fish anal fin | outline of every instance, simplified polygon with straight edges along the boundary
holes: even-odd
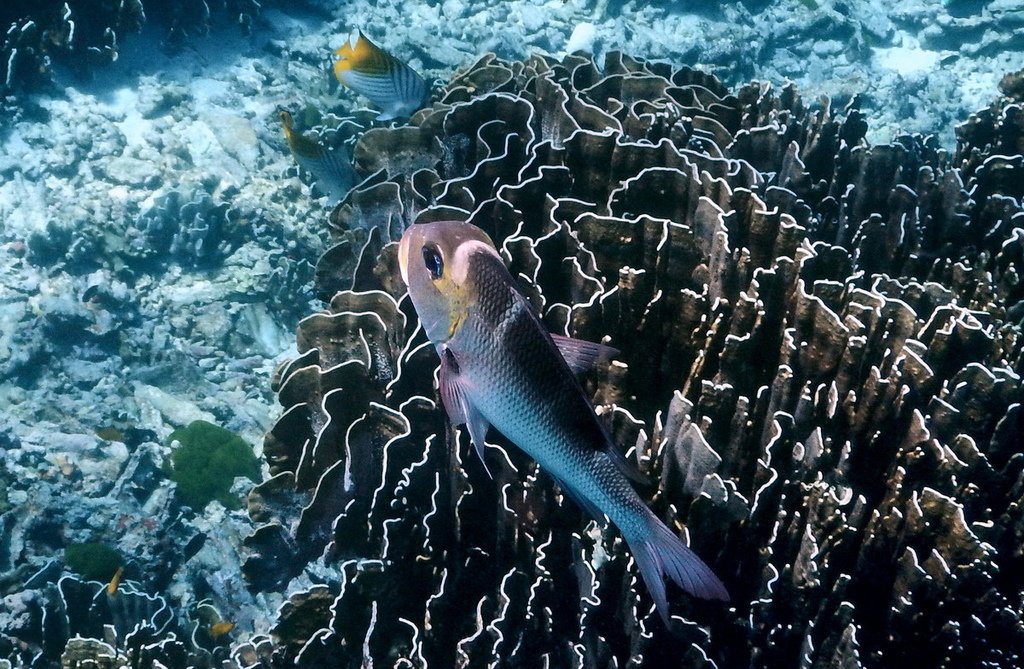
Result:
[[[487,419],[475,409],[466,394],[460,378],[458,365],[453,355],[448,349],[441,356],[441,364],[439,374],[440,395],[447,414],[453,426],[466,425],[475,450],[489,477],[494,478],[485,461],[485,439],[489,425]]]
[[[599,522],[604,522],[605,514],[592,502],[578,493],[565,483],[559,480],[559,486],[563,493],[577,505],[581,508],[586,515]]]
[[[619,353],[618,349],[601,344],[560,335],[551,334],[553,341],[572,371],[577,374],[587,371],[600,362],[606,361]]]

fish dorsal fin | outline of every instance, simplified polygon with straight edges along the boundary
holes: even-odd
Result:
[[[353,70],[378,75],[387,73],[392,65],[398,61],[386,51],[368,39],[360,30],[357,36],[351,38],[334,52],[338,59],[334,65],[335,75],[341,80],[344,72]]]
[[[451,422],[454,426],[466,424],[475,450],[488,475],[493,479],[493,475],[486,464],[485,455],[485,439],[489,426],[489,422],[472,405],[467,396],[460,379],[458,364],[450,350],[446,349],[442,355],[439,376],[440,395],[447,414]]]
[[[587,371],[599,362],[608,360],[619,353],[618,349],[601,344],[560,335],[551,334],[553,341],[572,371],[577,374]]]
[[[592,368],[599,362],[605,361],[620,353],[617,349],[601,344],[560,335],[552,334],[552,339],[571,370],[576,374],[580,374]],[[650,485],[650,481],[633,466],[615,446],[605,422],[598,420],[604,436],[603,449],[617,468],[628,478],[634,482],[643,485]]]

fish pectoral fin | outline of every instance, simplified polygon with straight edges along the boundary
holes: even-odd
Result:
[[[587,371],[600,362],[606,361],[619,353],[618,349],[601,344],[560,335],[551,334],[553,341],[572,371],[577,374]]]
[[[489,477],[493,479],[493,475],[486,464],[485,455],[485,438],[490,425],[486,418],[475,409],[469,400],[461,383],[457,364],[451,352],[446,350],[442,355],[439,375],[440,395],[447,414],[453,426],[466,425],[475,450]]]
[[[466,424],[470,434],[471,440],[478,456],[483,466],[489,477],[493,480],[494,476],[490,471],[485,460],[485,437],[490,423],[478,412],[471,409],[468,415]]]

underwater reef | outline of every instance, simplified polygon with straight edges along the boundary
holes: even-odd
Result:
[[[5,0],[0,9],[0,26],[5,31],[0,46],[0,97],[37,89],[50,81],[53,61],[63,63],[84,76],[94,68],[117,60],[120,52],[119,41],[141,30],[147,21],[155,18],[164,36],[163,45],[170,49],[178,48],[191,35],[209,33],[211,18],[230,17],[245,31],[250,31],[262,4],[255,0]]]
[[[1020,449],[1024,243],[1024,120],[1019,103],[999,102],[958,126],[959,145],[953,154],[916,135],[873,147],[862,141],[869,121],[855,108],[807,107],[795,90],[753,83],[732,92],[711,75],[612,53],[601,68],[583,57],[506,62],[489,55],[452,79],[439,102],[415,115],[407,127],[369,130],[355,146],[356,165],[370,176],[333,211],[329,221],[337,242],[317,264],[317,285],[330,307],[299,322],[297,358],[280,368],[274,384],[285,411],[263,446],[272,477],[250,492],[250,515],[262,525],[245,543],[254,554],[242,568],[258,589],[279,589],[302,572],[341,574],[292,595],[269,639],[255,640],[235,658],[243,666],[319,666],[334,657],[342,666],[658,666],[682,656],[685,666],[1016,667],[1023,661],[1024,456]],[[436,361],[397,277],[395,234],[415,221],[465,219],[488,231],[552,331],[611,344],[622,353],[587,385],[606,412],[618,445],[652,481],[651,504],[668,523],[686,523],[691,543],[725,581],[734,599],[726,606],[676,597],[674,637],[659,622],[618,535],[587,521],[544,473],[497,434],[488,455],[493,482],[471,456],[467,439],[449,443],[433,383]]]
[[[98,98],[70,87],[47,100],[45,58],[109,72],[128,61],[134,3],[68,2],[77,36],[69,41],[61,4],[12,2],[0,7],[8,31],[0,63],[22,62],[3,94],[36,105],[0,136],[0,511],[0,667],[615,667],[1018,667],[1024,664],[1024,457],[1021,408],[1024,235],[1024,98],[1015,27],[1024,10],[1008,1],[944,3],[934,24],[926,2],[905,3],[887,13],[835,3],[711,3],[695,15],[673,15],[670,4],[564,3],[556,21],[532,4],[447,0],[400,11],[386,3],[334,7],[335,23],[311,31],[266,2],[251,24],[284,22],[295,38],[274,39],[215,75],[186,61],[183,75],[143,69],[135,87]],[[451,434],[435,388],[436,360],[398,275],[396,239],[411,223],[463,219],[485,228],[551,331],[610,344],[622,354],[582,379],[620,449],[651,482],[637,490],[723,579],[733,599],[727,604],[699,601],[670,586],[674,629],[666,630],[618,532],[589,520],[531,460],[495,432],[486,453],[490,479],[463,434]],[[327,39],[356,23],[392,29],[381,43],[437,81],[430,104],[403,124],[380,126],[331,80],[323,65]],[[317,142],[350,146],[360,183],[331,211],[292,164],[277,119],[282,103]],[[199,2],[144,2],[146,19],[170,48],[175,9]],[[11,40],[44,41],[28,20],[66,37],[12,61]],[[805,88],[833,60],[837,103]],[[208,24],[233,23],[248,4],[211,2]],[[202,458],[182,459],[191,447],[214,450],[225,466],[211,472]],[[296,322],[296,352],[269,378]],[[611,48],[623,24],[638,59]],[[1003,96],[969,116],[961,108],[999,93]],[[896,125],[937,135],[907,133],[879,142]],[[201,44],[201,21],[178,35]],[[230,49],[249,38],[228,24]],[[113,29],[121,57],[102,45]],[[801,86],[743,81],[754,75]],[[522,33],[485,30],[507,22]],[[919,58],[942,60],[930,74]]]
[[[872,141],[881,143],[900,130],[942,135],[943,144],[952,145],[954,124],[985,102],[1002,73],[1022,66],[1024,7],[1016,0],[908,0],[904,2],[821,0],[755,0],[699,3],[604,0],[505,0],[441,0],[421,3],[308,0],[287,3],[244,0],[11,0],[0,4],[0,99],[10,114],[20,114],[35,91],[58,89],[67,82],[54,71],[63,66],[84,79],[106,70],[128,67],[152,68],[166,54],[190,50],[208,36],[245,35],[256,45],[258,36],[278,32],[262,50],[286,58],[277,66],[290,69],[299,61],[326,64],[324,40],[360,26],[375,33],[425,75],[445,78],[484,51],[522,58],[536,51],[558,55],[580,50],[601,56],[609,50],[624,49],[656,59],[697,64],[735,87],[754,77],[774,81],[795,80],[809,98],[823,94],[844,101],[859,93],[873,114]],[[293,32],[291,24],[317,17]]]

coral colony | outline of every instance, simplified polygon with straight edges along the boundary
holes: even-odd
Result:
[[[640,655],[655,665],[678,654],[633,581],[626,552],[614,533],[596,534],[535,465],[499,438],[494,484],[489,484],[463,439],[459,452],[442,441],[432,373],[436,363],[397,281],[396,250],[381,228],[359,230],[364,221],[388,221],[392,229],[429,220],[462,218],[489,232],[552,331],[614,344],[622,354],[589,385],[597,403],[610,406],[615,439],[659,485],[653,503],[670,519],[686,519],[692,541],[725,579],[744,614],[679,599],[681,647],[726,666],[788,666],[797,650],[818,663],[953,661],[950,666],[1015,665],[1024,631],[1012,610],[1018,594],[1019,449],[1021,339],[1006,310],[1020,300],[1022,161],[1001,155],[1021,141],[1020,105],[1003,103],[960,125],[961,148],[951,157],[915,136],[876,148],[861,144],[866,118],[856,110],[807,109],[795,90],[750,85],[731,92],[712,76],[611,54],[601,70],[587,58],[511,62],[485,57],[446,87],[440,103],[415,115],[411,128],[369,131],[356,148],[368,178],[330,216],[336,243],[317,264],[320,293],[333,293],[329,308],[299,323],[299,357],[281,369],[275,383],[285,412],[264,443],[273,477],[252,492],[263,525],[247,542],[257,554],[246,566],[273,589],[293,577],[306,559],[345,564],[345,579],[329,596],[321,586],[291,595],[289,616],[322,616],[322,632],[276,652],[315,664],[317,657],[362,657],[358,640],[369,638],[372,657],[425,657],[437,664],[499,660],[570,667],[581,643],[592,667]],[[288,501],[296,492],[310,496],[302,511]],[[433,154],[408,153],[409,145],[435,148]],[[751,639],[749,647],[730,642],[732,633]],[[429,620],[430,634],[405,621]],[[948,634],[940,649],[928,640]]]
[[[688,14],[669,3],[342,3],[167,2],[71,0],[1,5],[0,160],[0,668],[567,667],[865,668],[925,667],[1013,669],[1024,666],[1024,332],[1024,66],[1012,28],[1024,19],[1019,3],[922,0],[891,9],[798,0],[722,3]],[[728,590],[729,602],[698,600],[670,583],[663,621],[618,529],[585,513],[548,473],[495,429],[487,435],[486,472],[464,428],[452,429],[437,389],[438,359],[403,283],[398,241],[411,225],[464,221],[482,228],[548,330],[619,350],[578,377],[618,451],[647,481],[634,486],[646,505],[705,561]],[[330,54],[347,42],[348,73],[335,80]]]

